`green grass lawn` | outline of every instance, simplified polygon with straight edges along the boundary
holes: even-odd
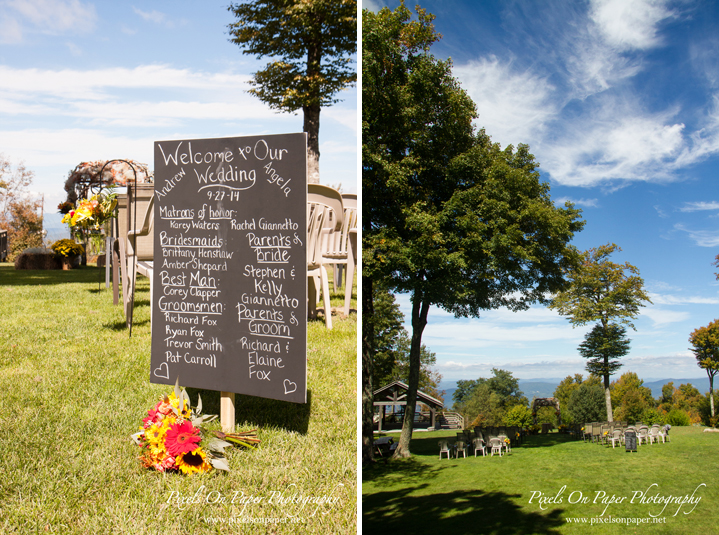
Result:
[[[229,473],[215,471],[202,475],[163,474],[142,469],[137,458],[139,450],[129,439],[160,395],[172,391],[167,386],[150,384],[150,323],[149,280],[139,276],[132,338],[128,338],[121,306],[113,306],[111,290],[98,287],[99,270],[93,266],[71,271],[15,271],[9,263],[0,267],[0,533],[157,534],[252,533],[355,533],[357,528],[356,411],[356,313],[347,318],[333,317],[334,329],[328,332],[322,320],[308,322],[308,404],[296,404],[239,395],[236,400],[236,417],[240,430],[257,429],[263,444],[256,450],[228,449]],[[205,414],[219,413],[219,392],[201,391]],[[307,499],[336,498],[331,504],[293,504],[289,499],[296,495]],[[280,520],[278,524],[229,524],[240,518]],[[333,297],[332,306],[342,308],[345,297],[342,292]],[[250,496],[259,500],[243,508],[241,500]],[[188,389],[194,405],[198,390]]]
[[[673,427],[667,444],[641,445],[636,453],[575,440],[557,433],[529,437],[523,445],[513,448],[512,454],[501,457],[438,459],[438,438],[455,436],[455,431],[414,432],[410,460],[381,461],[363,471],[362,529],[369,533],[384,532],[471,534],[495,534],[634,533],[659,533],[676,534],[717,533],[719,493],[719,433],[703,433],[699,427]],[[646,497],[664,498],[690,495],[702,484],[693,496],[702,498],[696,505],[666,505],[640,502],[641,496],[634,492],[644,492]],[[648,519],[649,524],[598,523],[597,519]],[[587,524],[574,524],[572,519],[583,519]],[[549,501],[539,504],[540,494]],[[653,523],[652,514],[660,520]]]

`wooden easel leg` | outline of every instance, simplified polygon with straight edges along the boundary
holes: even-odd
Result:
[[[222,431],[225,433],[232,433],[235,429],[235,393],[221,392],[221,399],[220,416]]]

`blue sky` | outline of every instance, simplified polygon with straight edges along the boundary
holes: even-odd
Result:
[[[52,214],[64,196],[63,185],[69,171],[82,161],[128,157],[152,166],[154,140],[205,138],[303,131],[302,114],[277,113],[246,92],[250,76],[268,61],[243,54],[238,46],[228,41],[227,25],[235,18],[226,8],[230,1],[159,0],[150,2],[63,0],[0,0],[0,152],[16,164],[22,160],[36,175],[32,192],[45,195],[45,211]],[[344,192],[357,192],[357,90],[353,87],[339,95],[344,101],[321,111],[320,146],[321,183],[342,187]]]
[[[643,308],[633,331],[627,331],[633,343],[620,372],[633,371],[644,379],[705,377],[688,348],[690,331],[719,317],[719,286],[712,261],[719,252],[719,3],[708,1],[599,0],[586,2],[470,1],[426,1],[419,4],[436,15],[435,26],[444,38],[431,48],[437,58],[453,58],[453,73],[478,106],[479,119],[475,123],[502,145],[526,143],[538,160],[543,179],[549,181],[554,201],[572,200],[582,211],[587,225],[572,243],[583,250],[613,241],[623,249],[611,259],[638,266],[653,303]],[[525,312],[487,311],[479,319],[461,320],[433,307],[422,341],[437,354],[437,367],[446,380],[488,377],[493,366],[509,370],[519,379],[560,378],[584,371],[585,362],[575,350],[590,327],[573,329],[566,318],[538,305]],[[385,4],[393,8],[400,2],[364,2],[364,7],[376,10]],[[398,296],[405,315],[409,316],[409,298]]]

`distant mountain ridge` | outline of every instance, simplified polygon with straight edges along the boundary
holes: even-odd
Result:
[[[562,379],[548,379],[538,380],[518,380],[519,386],[523,393],[530,401],[534,398],[552,397],[554,392]],[[653,381],[644,381],[643,386],[650,388],[654,398],[660,397],[662,393],[662,387],[669,382],[673,382],[675,388],[683,384],[691,384],[703,394],[709,391],[709,380],[707,376],[702,378],[680,379],[665,379]],[[438,390],[440,391],[444,390],[444,404],[445,408],[450,408],[453,404],[452,396],[456,389],[456,381],[444,381],[440,383]],[[715,388],[719,388],[719,384],[715,384]]]

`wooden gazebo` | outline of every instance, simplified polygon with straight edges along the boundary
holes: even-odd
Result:
[[[385,418],[385,410],[387,406],[406,406],[406,401],[408,389],[408,385],[401,381],[395,381],[375,391],[374,392],[374,406],[380,406],[379,431],[383,430],[383,425]],[[436,417],[437,410],[442,410],[444,406],[442,401],[418,390],[417,395],[417,403],[421,403],[429,407],[430,413],[430,420],[429,424],[431,428],[435,427]]]

